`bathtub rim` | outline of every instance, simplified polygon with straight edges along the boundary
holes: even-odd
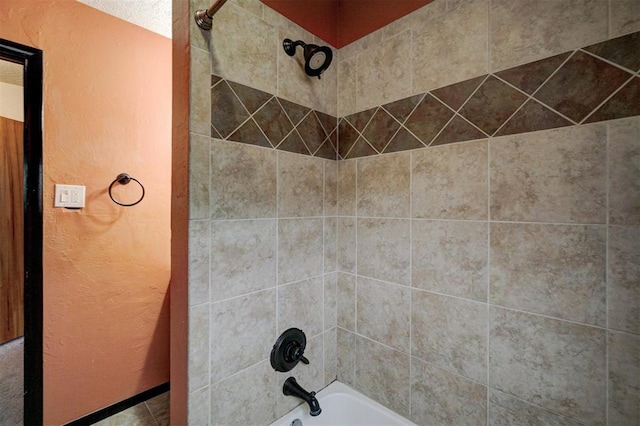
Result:
[[[328,385],[317,392],[317,397],[320,403],[321,409],[323,399],[331,395],[336,395],[345,394],[363,401],[365,403],[385,412],[394,420],[398,421],[397,425],[406,426],[418,426],[412,421],[355,389],[348,385],[336,379]],[[279,426],[282,424],[290,424],[283,421],[291,415],[292,420],[299,417],[297,413],[301,412],[305,413],[306,404],[302,403],[283,415],[275,419],[269,426]]]

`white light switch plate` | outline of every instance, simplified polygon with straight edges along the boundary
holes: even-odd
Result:
[[[55,184],[55,194],[54,207],[79,208],[83,208],[85,205],[85,186],[75,185],[69,185]]]

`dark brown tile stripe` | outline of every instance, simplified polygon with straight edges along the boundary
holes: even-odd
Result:
[[[527,96],[493,76],[489,76],[476,92],[469,99],[460,110],[460,114],[483,131],[489,135],[493,135],[508,118],[527,100]]]
[[[612,93],[631,77],[631,74],[581,51],[577,51],[541,88],[534,96],[537,99],[576,122],[580,122],[586,116]]]
[[[314,111],[325,132],[325,134],[329,134],[336,128],[337,124],[337,118],[327,114],[318,111]]]
[[[530,95],[534,93],[551,74],[570,56],[570,51],[562,54],[512,68],[496,73],[495,75]]]
[[[338,142],[338,128],[336,127],[333,132],[332,131],[328,138],[328,139],[331,144],[336,152],[337,152]]]
[[[311,152],[314,153],[323,144],[327,137],[323,127],[314,112],[309,113],[297,127],[298,132]]]
[[[404,122],[408,116],[418,104],[421,100],[424,95],[425,94],[421,94],[403,99],[390,103],[381,106],[397,120],[401,123],[405,123]]]
[[[395,152],[416,149],[420,148],[424,148],[425,146],[422,142],[403,127],[402,127],[393,137],[389,143],[384,150],[384,153]]]
[[[430,94],[427,94],[405,122],[405,126],[427,146],[449,120],[453,116],[454,112]]]
[[[237,83],[229,81],[230,86],[247,109],[250,114],[252,114],[273,97],[271,94]]]
[[[211,112],[211,122],[220,135],[224,138],[228,137],[233,131],[249,117],[249,115],[245,108],[226,82],[222,82],[211,89],[211,101],[212,105]]]
[[[384,109],[380,108],[376,112],[362,134],[365,138],[378,152],[382,152],[390,140],[400,127],[400,124],[388,113]]]
[[[255,145],[272,148],[273,147],[260,130],[253,120],[254,119],[249,119],[237,130],[233,134],[229,136],[229,140]]]
[[[373,148],[371,146],[362,136],[356,142],[351,150],[348,154],[346,158],[348,159],[352,158],[356,158],[375,155],[379,153]]]
[[[486,75],[467,80],[437,89],[431,92],[435,96],[456,111],[463,105],[475,90],[476,90],[486,77]]]
[[[314,154],[314,156],[332,160],[336,160],[336,149],[328,138],[322,145]]]
[[[295,103],[288,101],[284,99],[279,99],[282,106],[288,115],[294,125],[299,124],[302,119],[311,111],[311,109]]]
[[[307,155],[312,155],[296,131],[295,130],[289,134],[280,145],[277,146],[277,149]]]
[[[409,150],[476,139],[557,128],[574,124],[566,116],[578,123],[586,117],[586,123],[640,115],[640,78],[636,77],[629,81],[633,74],[606,62],[612,62],[633,70],[640,68],[639,42],[640,32],[615,39],[487,75],[481,76],[383,105],[384,109],[402,124],[385,146],[387,116],[376,113],[376,108],[350,115],[345,118],[354,126],[339,126],[339,159],[345,159],[374,154],[374,148],[381,153]]]
[[[211,137],[214,138],[222,139],[223,138],[218,132],[212,124],[211,127]]]
[[[593,114],[585,122],[589,123],[640,115],[640,78],[635,77]]]
[[[456,115],[430,145],[433,146],[441,145],[463,141],[486,138],[486,135],[460,116]]]
[[[498,136],[514,134],[570,126],[572,123],[538,102],[531,99],[524,104],[522,108],[513,115],[509,120],[495,135]]]
[[[273,98],[255,113],[253,117],[260,128],[273,146],[277,146],[294,127],[275,97]]]
[[[340,118],[319,112],[246,86],[211,75],[212,137],[225,139],[331,159],[346,159],[421,148],[483,138],[550,129],[582,122],[589,123],[640,115],[640,78],[627,71],[640,71],[640,32],[631,34],[491,74],[477,77]]]
[[[244,143],[336,160],[337,158],[337,118],[272,95],[256,89],[212,75],[211,104],[211,137]]]
[[[338,154],[341,159],[346,159],[349,152],[353,146],[360,135],[358,131],[345,119],[341,119],[338,126]]]
[[[360,132],[362,132],[370,120],[377,110],[377,108],[371,108],[373,109],[366,110],[361,112],[346,116],[345,118],[354,128]]]
[[[640,32],[631,34],[613,39],[583,48],[587,51],[631,70],[636,71],[640,70]]]

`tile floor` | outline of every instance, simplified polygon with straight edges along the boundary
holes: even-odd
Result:
[[[98,426],[164,426],[169,425],[169,392],[164,393],[132,407],[94,424]]]

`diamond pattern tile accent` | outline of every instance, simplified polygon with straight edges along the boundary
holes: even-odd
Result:
[[[517,113],[513,115],[505,125],[497,132],[496,136],[500,136],[555,128],[567,126],[571,125],[572,123],[538,102],[530,98]]]
[[[460,116],[456,115],[440,134],[436,138],[431,144],[430,146],[434,146],[441,145],[463,141],[486,138],[487,136]]]
[[[388,113],[384,109],[379,108],[365,129],[363,135],[378,152],[382,152],[393,136],[401,125]]]
[[[640,32],[630,34],[583,48],[587,51],[624,67],[631,70],[636,71],[640,70]]]
[[[360,135],[354,127],[345,119],[341,119],[338,128],[338,152],[339,156],[343,159],[347,158],[347,154],[351,149]]]
[[[281,98],[278,98],[283,108],[291,120],[294,126],[298,124],[298,123],[312,110],[308,108]]]
[[[324,129],[326,134],[329,134],[335,130],[337,126],[337,118],[327,114],[317,111],[315,111],[316,116],[322,125]]]
[[[579,122],[583,119],[595,108],[626,81],[632,75],[579,50],[550,78],[534,96],[536,98],[552,108],[573,120]]]
[[[258,125],[263,131],[273,146],[277,146],[289,132],[293,129],[292,125],[284,111],[281,107],[276,98],[272,98],[268,103],[255,113],[254,118]]]
[[[425,144],[428,145],[437,134],[448,121],[453,116],[454,112],[448,108],[441,102],[428,93],[405,122],[405,126]]]
[[[211,120],[212,124],[220,135],[225,138],[250,116],[243,105],[225,81],[213,87],[211,91]]]
[[[410,133],[406,128],[402,127],[395,135],[391,140],[387,146],[384,151],[385,153],[403,151],[416,149],[426,147],[420,140]]]
[[[274,96],[270,94],[235,82],[228,81],[230,86],[250,113],[252,114],[256,111],[270,99]]]
[[[346,157],[347,159],[364,157],[378,154],[378,152],[373,148],[368,143],[364,138],[360,137],[356,142],[351,150]]]
[[[328,159],[333,160],[337,160],[337,153],[335,149],[328,138],[322,145],[314,154],[314,156]]]
[[[297,127],[297,131],[304,141],[305,143],[312,153],[316,151],[323,143],[327,137],[323,127],[313,111],[307,115]]]
[[[271,148],[273,147],[266,138],[260,130],[256,124],[253,119],[249,119],[241,127],[228,137],[229,140],[239,142],[255,145]]]
[[[214,138],[221,139],[223,138],[215,128],[212,124],[211,127],[211,137]]]
[[[373,108],[368,110],[353,114],[345,117],[349,122],[352,126],[360,132],[362,132],[371,118],[374,114],[378,108]]]
[[[420,94],[414,96],[403,99],[390,103],[383,105],[383,108],[388,112],[402,124],[420,101],[425,94]]]
[[[490,136],[527,100],[527,96],[507,85],[493,76],[489,76],[476,92],[472,96],[462,108],[460,114]]]
[[[337,153],[338,141],[338,131],[337,126],[332,133],[331,131],[331,133],[328,138],[329,141],[333,147],[333,148]]]
[[[519,66],[502,71],[495,74],[497,76],[523,91],[529,94],[533,94],[548,77],[569,57],[570,52],[561,54],[544,59]]]
[[[603,105],[592,115],[585,121],[588,123],[640,115],[640,78],[636,77],[629,82],[617,93]]]
[[[457,83],[434,90],[431,93],[453,109],[457,111],[477,88],[486,77],[486,75],[474,78]]]
[[[277,149],[295,153],[309,155],[311,154],[306,146],[303,141],[295,130],[287,136],[281,144],[277,146]]]
[[[230,140],[330,159],[343,159],[401,151],[497,136],[549,129],[576,124],[572,121],[589,123],[640,115],[640,77],[633,74],[640,70],[640,31],[624,36],[488,75],[484,75],[343,117],[337,118],[256,89],[211,74],[211,137]]]

